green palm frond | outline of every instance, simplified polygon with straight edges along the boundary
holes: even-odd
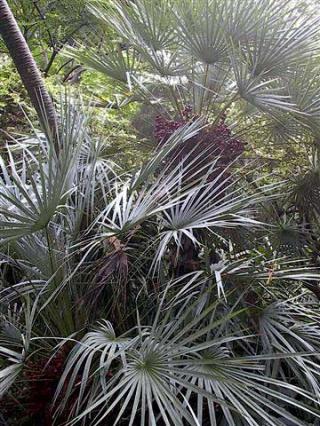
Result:
[[[65,203],[67,196],[74,190],[73,182],[84,136],[82,132],[81,118],[76,114],[72,117],[72,111],[67,111],[62,123],[63,145],[60,137],[60,151],[57,157],[54,148],[54,141],[41,137],[37,138],[38,145],[35,152],[24,146],[21,147],[21,159],[18,163],[8,145],[7,152],[9,159],[9,172],[3,158],[0,159],[0,165],[2,176],[0,181],[1,191],[0,199],[1,203],[0,212],[1,216],[0,227],[1,225],[0,237],[3,242],[29,235],[45,228],[57,212]]]
[[[154,51],[164,50],[171,45],[175,37],[171,30],[171,23],[170,18],[172,15],[171,2],[167,0],[155,3],[149,0],[139,0],[133,4],[129,5],[123,2],[116,1],[113,5],[115,10],[114,12],[101,9],[94,0],[91,1],[90,10],[97,18],[102,20],[107,23],[111,23],[118,32],[131,43],[134,43],[136,48],[145,47]]]
[[[320,180],[320,170],[312,168],[304,174],[295,176],[289,188],[291,196],[295,203],[295,204],[300,211],[306,213],[307,211],[309,216],[315,215],[318,216],[320,212],[320,194],[319,190]]]
[[[218,1],[203,0],[194,2],[178,2],[176,9],[176,19],[179,38],[181,39],[181,45],[189,51],[191,56],[205,64],[210,65],[226,62],[228,55],[228,45],[226,41],[223,26],[224,9]]]
[[[281,148],[285,147],[287,143],[291,143],[291,145],[297,142],[300,142],[308,138],[307,130],[301,124],[297,119],[290,114],[284,112],[281,114],[280,112],[275,115],[268,117],[264,122],[264,135],[268,140],[269,146],[277,146]]]
[[[5,320],[1,319],[0,322],[0,357],[1,361],[0,378],[0,398],[2,398],[20,374],[23,368],[23,364],[25,355],[23,349],[23,342],[21,333],[16,327]],[[3,367],[4,362],[4,369]]]
[[[263,200],[276,196],[276,187],[268,187],[259,194],[248,195],[243,193],[241,189],[237,188],[235,180],[230,179],[227,169],[220,172],[217,164],[218,158],[211,166],[208,172],[208,175],[217,169],[216,177],[210,182],[206,183],[202,180],[174,206],[164,210],[162,214],[163,218],[160,223],[161,227],[161,232],[159,236],[159,243],[157,254],[154,259],[155,264],[160,264],[162,258],[166,252],[171,241],[173,241],[178,248],[177,257],[183,248],[182,240],[185,238],[190,239],[194,245],[202,245],[195,234],[200,230],[214,234],[219,232],[219,229],[224,229],[236,227],[254,228],[258,228],[264,224],[255,219],[256,206]]]
[[[61,378],[60,383],[56,391],[56,399],[62,391],[62,386],[70,374],[67,388],[64,392],[64,400],[59,409],[63,410],[74,388],[77,384],[79,374],[81,374],[81,384],[78,396],[78,403],[76,409],[78,412],[81,406],[80,402],[89,400],[95,396],[84,395],[87,390],[87,386],[91,383],[92,375],[92,371],[98,375],[100,384],[103,389],[107,389],[108,372],[112,364],[119,356],[125,364],[126,350],[135,343],[131,338],[119,337],[116,336],[112,326],[108,321],[101,321],[95,331],[89,332],[77,346],[75,346],[69,356],[68,363]],[[96,363],[96,357],[99,355],[98,363]]]
[[[274,379],[269,379],[262,375],[264,368],[264,360],[282,358],[275,354],[264,357],[235,357],[229,347],[234,342],[247,339],[245,336],[224,335],[220,337],[214,334],[228,321],[240,315],[241,311],[235,311],[219,317],[218,308],[220,303],[216,301],[194,315],[199,306],[199,298],[195,302],[188,298],[179,306],[175,305],[161,314],[164,298],[161,302],[152,327],[138,325],[137,330],[132,330],[129,334],[135,336],[127,343],[121,343],[121,348],[117,349],[118,341],[112,333],[114,344],[110,343],[109,333],[101,325],[99,331],[87,335],[70,357],[59,388],[62,389],[67,375],[71,374],[73,384],[81,364],[85,365],[85,382],[91,374],[93,381],[90,396],[77,403],[77,417],[71,418],[71,425],[83,420],[92,424],[100,424],[112,415],[115,408],[120,405],[114,416],[113,424],[118,424],[124,414],[128,416],[128,424],[134,424],[139,415],[141,425],[149,421],[154,424],[161,419],[167,424],[183,424],[184,419],[190,424],[198,424],[203,420],[204,400],[208,401],[211,423],[217,424],[217,415],[223,415],[229,424],[237,424],[237,420],[242,419],[250,425],[256,425],[263,420],[270,424],[281,424],[275,416],[282,416],[298,425],[304,424],[288,412],[287,408],[291,405],[315,414],[313,409],[302,405],[291,397],[274,389],[286,388],[293,392],[301,393],[312,401],[312,395],[296,386]],[[198,397],[197,413],[189,413],[190,406],[188,402],[194,394]],[[100,354],[96,360],[97,368],[92,365],[94,356]],[[112,372],[109,379],[104,379],[110,370]],[[128,342],[128,333],[122,339]],[[269,396],[275,399],[276,403],[270,401]]]
[[[82,48],[78,46],[76,47],[66,47],[64,51],[65,56],[76,60],[82,63],[87,67],[103,74],[126,85],[133,81],[133,76],[137,74],[139,67],[138,59],[136,53],[133,51],[117,49],[109,52],[104,55],[98,54],[94,49]]]
[[[175,75],[181,73],[181,66],[175,53],[169,54],[170,48],[174,47],[176,43],[176,36],[174,31],[172,31],[172,6],[171,1],[167,0],[158,3],[148,0],[140,0],[130,5],[120,2],[114,2],[114,12],[110,10],[105,11],[93,1],[90,7],[91,12],[97,17],[106,23],[111,24],[116,31],[133,46],[136,51],[156,70],[162,75]]]
[[[319,355],[319,313],[308,303],[298,299],[290,301],[277,302],[267,307],[261,315],[260,319],[261,337],[265,353],[279,352],[284,353],[299,353],[308,352],[314,355],[311,357],[305,357],[301,356],[275,361],[269,361],[267,368],[274,377],[281,377],[287,380],[294,380],[304,387],[309,389],[318,398],[320,393],[319,384],[319,372],[317,367]],[[290,378],[284,370],[286,365],[290,368],[292,377]]]
[[[299,117],[302,124],[309,128],[311,132],[315,137],[317,139],[319,135],[319,111],[320,103],[319,80],[319,72],[318,65],[312,60],[310,60],[302,67],[297,66],[294,70],[293,76],[289,81],[288,89],[289,89],[290,96],[297,106],[298,110],[303,114]]]
[[[180,165],[172,166],[172,160],[163,167],[160,172],[159,169],[174,150],[197,133],[201,127],[201,120],[185,126],[177,130],[163,147],[155,153],[152,159],[148,162],[127,182],[115,181],[113,186],[110,190],[108,204],[97,217],[96,222],[105,231],[104,235],[108,235],[125,232],[140,225],[144,221],[150,218],[161,211],[169,208],[177,203],[184,196],[184,192],[179,193],[175,190],[182,178],[182,174],[180,170]],[[189,166],[186,171],[189,171],[191,166]]]
[[[232,60],[234,75],[240,97],[260,110],[267,112],[272,112],[275,108],[286,111],[292,112],[296,112],[296,106],[292,102],[290,97],[282,93],[281,81],[278,79],[272,79],[262,80],[260,76],[256,77],[249,71],[249,67],[247,63],[239,63],[234,60]]]
[[[27,295],[24,299],[24,304],[19,313],[13,311],[16,310],[9,305],[9,307],[6,314],[0,316],[0,398],[2,398],[19,377],[24,367],[26,359],[29,354],[32,334],[32,330],[34,323],[34,318],[36,302],[35,302],[34,306],[31,306],[31,300]],[[1,300],[0,307],[2,304]]]
[[[315,18],[310,22],[311,17],[305,17],[303,22],[300,16],[296,17],[289,14],[271,26],[269,21],[261,23],[254,38],[249,40],[244,50],[248,56],[247,61],[249,64],[249,68],[253,76],[259,76],[263,78],[282,75],[289,70],[292,65],[297,67],[297,62],[303,62],[309,58],[317,49],[317,26],[318,18]],[[269,29],[272,28],[272,33]]]
[[[244,40],[254,40],[257,34],[257,32],[262,25],[268,23],[270,28],[272,28],[274,22],[276,22],[283,17],[287,6],[290,4],[291,0],[285,0],[281,5],[275,0],[262,0],[258,2],[254,0],[248,0],[235,2],[231,0],[227,0],[220,3],[224,6],[223,22],[223,26],[228,37],[230,37],[233,43],[237,43]]]

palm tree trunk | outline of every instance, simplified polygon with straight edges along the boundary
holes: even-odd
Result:
[[[0,33],[17,69],[23,83],[29,95],[31,101],[38,115],[41,124],[47,134],[55,139],[57,130],[57,121],[55,108],[51,98],[46,89],[40,72],[30,50],[14,17],[6,0],[0,0]]]

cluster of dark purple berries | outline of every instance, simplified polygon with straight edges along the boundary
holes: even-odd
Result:
[[[23,373],[23,387],[15,389],[12,396],[6,396],[0,400],[1,412],[8,421],[16,423],[17,419],[21,417],[26,418],[35,424],[43,426],[52,426],[52,411],[51,402],[53,399],[58,381],[61,376],[63,369],[64,358],[60,355],[54,359],[50,365],[46,365],[49,360],[43,359],[38,362],[28,362]],[[16,403],[17,399],[19,402],[19,408]]]
[[[185,124],[182,120],[171,120],[163,116],[159,115],[156,117],[155,124],[155,128],[154,135],[156,139],[159,143],[163,143],[179,128]]]
[[[48,426],[52,425],[51,401],[53,400],[57,385],[63,371],[64,364],[67,356],[67,349],[61,348],[54,357],[50,359],[44,358],[35,362],[28,361],[23,375],[27,385],[19,399],[25,407],[28,415],[31,418],[37,418],[41,416],[42,424]]]
[[[155,120],[155,128],[154,135],[156,139],[159,143],[163,143],[168,140],[171,135],[179,128],[196,118],[192,111],[192,107],[187,106],[182,112],[180,117],[175,119],[170,119],[162,115],[158,115]]]
[[[245,146],[244,142],[232,135],[231,129],[225,124],[226,116],[222,116],[218,125],[214,126],[209,126],[203,130],[206,134],[204,138],[208,144],[212,143],[213,147],[216,151],[220,158],[220,162],[226,166],[232,162],[237,158],[244,152]]]
[[[244,142],[232,135],[231,129],[226,125],[226,116],[224,113],[219,119],[219,123],[205,126],[198,134],[184,143],[184,146],[179,148],[179,153],[174,153],[178,161],[180,161],[192,152],[190,159],[199,158],[199,165],[203,165],[205,160],[209,165],[215,159],[219,156],[218,167],[226,167],[235,160],[238,156],[242,154],[245,146]],[[192,108],[188,107],[182,112],[181,117],[174,119],[170,119],[160,115],[156,117],[155,126],[155,137],[159,145],[163,145],[176,130],[197,118],[192,112]]]

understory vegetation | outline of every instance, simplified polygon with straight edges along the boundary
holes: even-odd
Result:
[[[34,111],[4,44],[0,69],[1,146],[0,169],[0,425],[108,425],[283,426],[320,424],[320,309],[320,170],[319,166],[320,114],[320,19],[312,2],[261,0],[97,0],[69,2],[34,1],[32,10],[24,2],[8,1],[54,100],[57,122],[53,132]]]

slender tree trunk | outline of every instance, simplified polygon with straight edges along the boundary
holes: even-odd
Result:
[[[23,83],[28,93],[32,103],[38,115],[40,121],[47,134],[55,139],[57,130],[57,120],[55,108],[51,98],[46,89],[40,72],[29,48],[6,0],[0,0],[0,33],[17,69]]]

